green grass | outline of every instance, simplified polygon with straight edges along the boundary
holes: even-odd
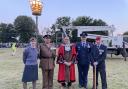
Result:
[[[0,89],[23,89],[22,86],[21,77],[22,79],[22,74],[24,66],[22,62],[22,53],[23,49],[18,49],[16,53],[16,56],[11,56],[11,49],[0,49]],[[107,75],[108,85],[108,89],[128,89],[128,61],[125,62],[122,58],[116,57],[112,58],[108,58],[107,62],[106,60],[107,70]],[[56,65],[54,77],[54,89],[59,89],[60,85],[58,84],[56,78],[57,80],[57,74],[58,66]],[[39,80],[37,82],[37,89],[41,89],[42,83],[42,76],[40,68],[39,70]],[[91,89],[92,83],[92,67],[90,67],[89,76],[89,84],[88,82],[89,89]],[[73,85],[76,88],[74,89],[79,89],[78,86],[78,77],[77,80]],[[29,88],[27,89],[32,89],[31,87],[31,83],[29,83]],[[99,89],[101,89],[101,84],[100,84]],[[77,68],[76,70],[76,76],[77,74]],[[100,83],[100,79],[99,82]]]

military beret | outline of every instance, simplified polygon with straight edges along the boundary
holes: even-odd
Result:
[[[97,42],[99,40],[101,40],[101,38],[102,37],[98,36],[96,38]]]

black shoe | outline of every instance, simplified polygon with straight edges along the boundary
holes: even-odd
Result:
[[[66,83],[62,83],[60,84],[64,87],[66,87]]]
[[[85,87],[83,88],[87,89],[89,88]]]
[[[73,84],[70,82],[68,82],[67,85],[69,87]]]

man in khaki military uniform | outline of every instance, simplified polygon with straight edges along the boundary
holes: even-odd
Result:
[[[44,43],[40,44],[40,67],[42,70],[43,79],[42,84],[43,84],[42,89],[53,89],[53,79],[54,71],[55,63],[54,65],[55,54],[55,50],[53,48],[53,44],[51,42],[51,36],[50,35],[46,35],[42,38],[44,39]]]

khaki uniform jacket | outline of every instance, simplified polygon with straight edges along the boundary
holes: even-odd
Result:
[[[49,70],[54,69],[55,65],[54,62],[55,58],[55,54],[56,54],[55,50],[51,50],[53,49],[47,47],[46,44],[42,43],[40,45],[40,54],[39,55],[40,59],[40,63],[39,67],[45,70]]]

